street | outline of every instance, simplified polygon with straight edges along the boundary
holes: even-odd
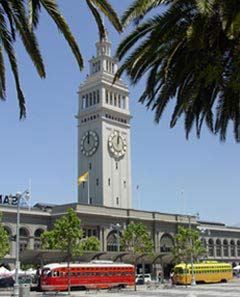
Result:
[[[83,291],[71,291],[71,297],[84,297],[91,296],[106,297],[107,295],[115,297],[135,297],[150,296],[177,297],[214,297],[212,296],[221,297],[240,297],[240,279],[235,279],[229,283],[211,284],[205,284],[197,285],[193,287],[178,286],[174,287],[161,285],[161,286],[157,288],[154,286],[138,286],[136,293],[133,288],[129,289],[125,289],[120,291],[116,290],[103,290],[95,291],[97,290]],[[38,297],[67,296],[67,292],[53,293],[49,293],[31,292],[29,297]],[[12,296],[12,290],[0,290],[0,297],[8,297]]]

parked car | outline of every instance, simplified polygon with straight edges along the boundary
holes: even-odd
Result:
[[[3,277],[5,278],[0,278],[0,288],[13,287],[14,283],[14,279],[11,277]]]
[[[150,274],[144,274],[144,278],[143,279],[143,274],[137,274],[136,277],[135,281],[137,285],[138,284],[142,284],[147,283],[152,281],[151,276]]]

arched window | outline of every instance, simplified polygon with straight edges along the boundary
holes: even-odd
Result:
[[[211,257],[215,256],[214,255],[214,243],[212,239],[209,239],[208,242],[208,255]]]
[[[110,232],[107,238],[107,251],[118,251],[118,244],[119,246],[119,250],[122,250],[120,244],[121,237],[121,233],[116,231],[117,230],[114,230]]]
[[[34,234],[34,250],[36,249],[40,249],[41,247],[41,238],[40,240],[41,234],[45,231],[42,229],[37,229]]]
[[[231,257],[235,257],[236,256],[235,249],[235,244],[234,240],[231,240],[230,243],[230,253]]]
[[[222,256],[221,251],[221,241],[222,240],[218,239],[216,241],[216,255],[217,257],[221,257]]]
[[[160,252],[167,253],[171,252],[171,251],[174,246],[174,242],[172,236],[168,234],[165,234],[161,237],[160,242]]]
[[[11,229],[9,227],[5,226],[4,225],[4,229],[7,233],[9,237],[12,235]]]
[[[19,248],[20,252],[24,250],[28,247],[29,239],[29,231],[25,228],[20,228],[19,233],[20,238],[19,241]]]
[[[229,256],[228,247],[228,241],[225,239],[223,242],[223,253],[224,257],[228,257]]]
[[[237,243],[237,255],[239,258],[240,254],[240,240],[238,240]]]

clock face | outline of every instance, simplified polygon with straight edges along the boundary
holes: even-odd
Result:
[[[127,143],[126,140],[119,132],[115,131],[109,136],[108,143],[110,152],[116,157],[120,158],[121,157],[125,155],[127,147]]]
[[[94,154],[96,151],[98,147],[99,142],[97,133],[93,131],[87,131],[83,136],[81,142],[81,149],[82,153],[86,156],[90,156]]]

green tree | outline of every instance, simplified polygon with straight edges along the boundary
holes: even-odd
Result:
[[[9,236],[7,232],[4,228],[2,224],[2,213],[0,213],[0,260],[4,258],[6,254],[8,254],[10,250],[10,246]]]
[[[67,262],[68,272],[70,269],[70,262],[75,255],[80,255],[83,253],[81,244],[80,240],[81,241],[83,234],[82,230],[80,230],[80,226],[81,222],[73,209],[68,209],[67,214],[63,216],[55,222],[53,230],[49,231],[46,231],[41,235],[42,245],[43,248],[52,249],[58,249],[67,254]],[[70,296],[70,273],[68,273],[68,293]]]
[[[173,255],[176,262],[179,263],[184,263],[186,264],[191,262],[191,255],[192,257],[194,262],[198,262],[199,260],[206,252],[199,237],[199,232],[196,230],[179,226],[178,231],[178,232],[174,237],[174,246],[172,250]]]
[[[133,22],[135,27],[130,33],[120,44],[117,50],[117,57],[123,62],[118,72],[117,77],[125,71],[133,85],[138,84],[142,78],[146,78],[146,83],[139,101],[155,112],[155,121],[159,122],[166,106],[171,99],[175,99],[175,106],[171,117],[170,128],[174,127],[179,119],[183,117],[187,139],[194,124],[198,138],[204,122],[210,131],[220,136],[221,141],[225,140],[229,122],[233,123],[235,141],[240,142],[240,54],[239,50],[240,44],[240,1],[234,0],[135,0],[124,13],[122,17],[123,27]]]
[[[83,251],[100,251],[100,243],[99,239],[94,236],[90,236],[90,237],[83,239],[82,239],[81,243],[81,247]]]
[[[31,59],[41,79],[45,77],[45,68],[35,33],[39,21],[41,9],[44,9],[48,15],[54,22],[59,30],[63,35],[71,49],[81,70],[83,67],[83,60],[80,51],[67,23],[59,10],[56,0],[0,0],[0,38],[1,42],[0,47],[0,99],[5,100],[6,84],[4,55],[4,51],[9,60],[11,69],[14,76],[19,104],[20,110],[20,118],[25,117],[26,114],[25,99],[21,88],[19,76],[18,65],[14,45],[17,34],[20,37],[27,53]],[[121,32],[121,24],[115,11],[107,0],[85,0],[97,24],[101,39],[105,36],[105,30],[98,8],[107,16],[109,20],[118,32]]]
[[[136,271],[136,267],[137,261],[147,255],[152,257],[154,253],[153,248],[154,245],[152,240],[147,230],[146,226],[141,223],[134,223],[132,220],[127,226],[122,235],[121,241],[120,243],[123,250],[129,252],[131,256],[131,258],[134,264],[134,265]],[[135,291],[136,289],[136,283],[135,285]]]

